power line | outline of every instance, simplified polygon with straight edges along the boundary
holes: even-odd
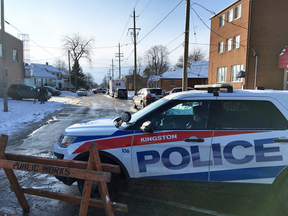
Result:
[[[55,56],[50,53],[38,44],[34,41],[28,36],[29,39],[41,48],[46,52],[55,58],[57,58]],[[5,20],[6,23],[14,28],[18,31],[23,34],[23,32],[22,32],[10,23],[9,22]]]
[[[137,44],[138,44],[152,32],[167,18],[183,1],[184,0],[181,0],[176,7],[165,16],[164,19],[162,19],[149,33],[148,31],[148,35],[147,33],[141,40],[139,40]]]

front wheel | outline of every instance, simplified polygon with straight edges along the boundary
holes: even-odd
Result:
[[[110,197],[110,198],[115,195],[117,194],[121,187],[120,186],[120,185],[124,186],[125,185],[120,183],[122,182],[123,184],[123,179],[120,178],[120,174],[115,173],[111,173],[111,181],[109,182],[107,182],[107,186]],[[93,181],[90,197],[98,199],[101,198],[101,194],[100,194],[97,181]],[[77,181],[78,189],[81,195],[83,195],[82,194],[84,187],[85,180],[81,179],[78,179]]]

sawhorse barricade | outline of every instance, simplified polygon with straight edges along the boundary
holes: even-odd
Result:
[[[128,207],[124,204],[114,202],[112,203],[109,195],[106,182],[109,182],[111,177],[111,173],[120,173],[120,166],[101,163],[98,151],[98,143],[93,143],[89,148],[90,156],[88,162],[55,159],[12,154],[5,153],[8,136],[6,135],[1,135],[0,140],[0,168],[3,168],[11,186],[12,191],[14,192],[24,212],[29,211],[29,206],[25,197],[24,193],[68,202],[80,204],[79,215],[87,215],[89,205],[90,206],[100,208],[104,208],[107,215],[114,215],[114,211],[128,212]],[[60,176],[71,177],[85,180],[82,196],[73,196],[65,194],[30,188],[21,188],[15,175],[12,169],[19,170],[40,173]],[[90,195],[93,181],[97,181],[102,200],[90,199]]]

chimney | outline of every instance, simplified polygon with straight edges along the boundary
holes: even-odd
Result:
[[[48,65],[48,62],[46,62],[46,65]]]

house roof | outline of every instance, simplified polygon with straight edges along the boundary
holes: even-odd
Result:
[[[208,78],[208,75],[209,61],[194,61],[191,66],[188,70],[188,78]],[[183,68],[181,68],[174,71],[168,71],[164,73],[160,79],[182,79],[183,75]]]
[[[61,70],[60,70],[57,68],[51,65],[43,64],[38,64],[34,63],[31,65],[34,65],[38,67],[42,68],[48,71],[55,72],[59,73],[59,72],[63,74],[63,75],[67,75],[67,73]]]
[[[208,78],[209,61],[194,61],[188,71],[188,78]]]
[[[25,69],[28,69],[33,70],[33,77],[49,78],[55,78],[55,79],[58,77],[50,73],[45,70],[38,67],[36,67],[32,65],[27,65],[29,66],[25,66]]]
[[[148,82],[155,82],[160,80],[160,76],[154,75],[153,75],[149,77]]]

